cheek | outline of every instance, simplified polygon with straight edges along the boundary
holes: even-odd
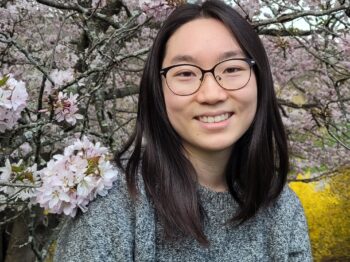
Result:
[[[193,127],[193,106],[192,102],[193,102],[191,97],[187,97],[174,95],[171,91],[164,90],[164,95],[167,113],[170,123],[179,136],[183,139],[188,138],[191,134],[194,134],[195,129],[191,127]]]
[[[164,97],[167,115],[172,126],[176,129],[176,126],[178,126],[178,123],[181,119],[184,113],[183,110],[184,112],[185,105],[183,99],[181,99],[182,97],[177,96],[172,93],[167,87],[163,87]]]
[[[253,118],[254,118],[256,113],[258,100],[258,96],[257,92],[258,92],[256,83],[254,80],[255,85],[252,93],[252,110]]]
[[[248,92],[246,97],[246,105],[249,110],[248,110],[251,118],[255,118],[254,117],[256,113],[257,105],[257,94],[258,90],[257,89],[257,85],[255,76],[253,76],[251,85],[249,89],[247,89]]]
[[[240,90],[239,89],[237,93],[234,93],[237,107],[240,112],[244,113],[245,117],[248,117],[249,119],[254,118],[256,112],[257,106],[257,88],[256,83],[254,80],[251,85],[247,86],[247,88],[244,88]]]
[[[249,113],[252,117],[253,119],[256,113],[257,107],[257,92],[255,91],[247,102],[247,108],[249,109]]]

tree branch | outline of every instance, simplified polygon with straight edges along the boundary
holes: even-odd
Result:
[[[338,168],[334,170],[327,171],[317,176],[310,178],[298,179],[296,178],[288,179],[288,182],[298,182],[307,183],[319,181],[325,178],[329,178],[339,174],[342,173],[342,170],[350,168],[350,166],[345,166]]]
[[[289,14],[283,14],[275,18],[269,19],[262,21],[256,21],[252,23],[252,26],[256,28],[258,27],[279,23],[284,23],[289,22],[298,18],[309,16],[312,16],[317,17],[332,14],[340,11],[344,11],[350,8],[350,4],[346,5],[347,4],[343,4],[343,5],[325,10],[323,11],[312,11],[296,12]]]
[[[119,24],[115,22],[106,15],[100,14],[102,13],[95,12],[94,13],[92,9],[85,8],[76,3],[72,4],[70,3],[59,3],[58,1],[44,0],[37,0],[38,3],[52,7],[62,10],[66,10],[75,11],[81,14],[82,14],[93,17],[107,23],[113,27],[117,29],[121,27],[120,26]]]
[[[270,28],[266,29],[258,29],[258,34],[260,35],[264,35],[280,37],[293,36],[307,36],[320,33],[323,30],[302,30],[297,28],[287,29],[281,29]]]
[[[111,91],[111,90],[106,91],[103,93],[104,97],[104,100],[110,100],[118,98],[122,98],[127,96],[134,95],[139,93],[139,87],[135,85],[136,86],[128,86],[124,88],[115,89]]]
[[[285,106],[297,109],[308,109],[317,108],[320,106],[316,103],[302,104],[301,105],[293,103],[294,102],[289,101],[279,98],[278,101],[279,104]]]

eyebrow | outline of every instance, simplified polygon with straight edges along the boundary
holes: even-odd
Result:
[[[174,57],[173,57],[170,62],[172,64],[182,63],[185,62],[198,64],[198,60],[194,57],[190,55],[178,55]],[[218,58],[218,62],[224,60],[237,57],[245,57],[244,52],[243,54],[242,50],[231,50],[233,51],[228,51],[221,54]]]
[[[189,55],[178,55],[174,57],[173,57],[170,62],[172,64],[180,63],[184,62],[195,63],[198,61],[195,58]]]
[[[218,62],[224,60],[232,58],[237,58],[237,57],[242,58],[246,57],[245,56],[244,52],[241,50],[236,50],[232,51],[229,51],[225,52],[218,57]]]

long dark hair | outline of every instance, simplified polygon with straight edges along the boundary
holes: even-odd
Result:
[[[160,70],[165,54],[166,43],[172,34],[180,27],[186,23],[198,18],[213,18],[219,20],[231,30],[246,55],[256,61],[254,68],[258,89],[258,99],[256,115],[251,126],[243,136],[236,142],[226,169],[226,180],[231,194],[241,207],[231,220],[243,223],[254,216],[260,208],[268,205],[279,196],[285,184],[289,165],[287,142],[273,87],[273,82],[267,56],[263,46],[256,32],[237,12],[223,2],[215,0],[209,0],[200,5],[194,4],[185,4],[177,8],[166,20],[158,33],[146,62],[140,85],[138,109],[135,132],[122,151],[116,154],[116,163],[125,171],[128,188],[132,197],[137,198],[137,181],[140,166],[146,192],[153,204],[167,236],[174,236],[179,232],[183,235],[193,237],[202,244],[208,244],[208,240],[203,232],[202,223],[203,215],[197,194],[196,173],[191,163],[185,156],[181,138],[170,124],[166,111],[162,88]],[[121,159],[125,152],[131,150],[126,166],[121,164]],[[145,144],[144,149],[141,145],[144,138]]]

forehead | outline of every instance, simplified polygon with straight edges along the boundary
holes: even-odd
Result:
[[[198,64],[214,62],[233,57],[243,57],[244,53],[230,29],[224,25],[221,21],[211,18],[198,18],[187,23],[178,28],[169,39],[166,44],[165,57],[163,63],[168,65],[177,63],[182,61],[186,62],[193,62]]]

